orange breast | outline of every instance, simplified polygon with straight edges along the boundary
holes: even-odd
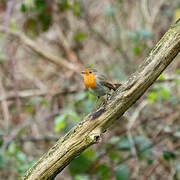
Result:
[[[95,75],[93,74],[85,74],[84,76],[84,80],[85,88],[89,88],[96,89],[96,82]]]

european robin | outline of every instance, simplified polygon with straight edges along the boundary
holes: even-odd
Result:
[[[84,78],[84,82],[85,88],[89,90],[89,92],[96,96],[98,96],[98,98],[101,96],[107,95],[111,95],[109,93],[112,88],[115,91],[117,88],[118,87],[112,84],[113,83],[108,82],[105,76],[98,72],[94,69],[87,69],[81,72],[81,74],[82,74]]]

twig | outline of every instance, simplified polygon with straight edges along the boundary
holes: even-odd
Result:
[[[6,99],[2,99],[1,103],[2,107],[3,114],[4,116],[4,121],[7,128],[8,128],[10,115],[9,114],[8,106],[7,101]],[[0,74],[0,89],[1,95],[2,97],[6,97],[6,92],[4,88],[2,82],[2,78]]]
[[[88,11],[85,7],[84,3],[82,1],[81,5],[82,7],[82,11],[83,15],[81,17],[85,22],[88,27],[88,28],[92,35],[95,35],[96,39],[97,38],[108,47],[111,47],[112,46],[110,42],[103,36],[102,35],[102,34],[95,30],[92,26],[90,22],[90,20],[89,16]]]
[[[9,29],[9,20],[11,16],[12,10],[15,5],[17,1],[18,0],[10,0],[12,1],[8,1],[7,4],[7,8],[4,18],[4,22],[5,30],[8,31]]]
[[[129,118],[129,121],[127,125],[127,129],[131,130],[131,129],[135,123],[135,122],[137,119],[140,113],[143,109],[148,103],[148,101],[144,100],[138,107],[137,109],[136,107],[136,111],[131,115],[131,118]]]
[[[31,81],[31,83],[35,84],[36,87],[43,91],[46,90],[47,90],[47,85],[40,80],[39,77],[39,76],[33,74],[33,72],[30,72],[30,71],[29,67],[26,67],[25,64],[21,63],[20,65],[24,67],[20,68],[20,70],[19,70],[22,75],[26,78]]]
[[[137,152],[134,141],[131,134],[131,128],[134,126],[135,122],[137,119],[139,115],[142,110],[148,103],[147,101],[143,101],[136,110],[132,116],[133,117],[128,119],[129,121],[127,127],[127,136],[131,145],[131,151],[133,155],[136,159],[135,175],[135,177],[139,177],[139,169],[140,169],[138,157]]]
[[[139,177],[139,171],[140,167],[138,157],[137,152],[134,141],[132,137],[130,129],[128,129],[127,134],[128,139],[130,144],[131,150],[132,155],[134,156],[136,161],[135,172],[135,177]]]
[[[121,55],[124,59],[126,62],[126,64],[130,63],[130,60],[125,50],[124,49],[121,37],[120,36],[120,31],[117,32],[118,38],[119,36],[117,44],[111,44],[109,40],[104,37],[106,36],[104,36],[93,27],[90,22],[90,18],[88,12],[89,11],[85,8],[85,4],[84,6],[82,2],[83,15],[82,18],[85,22],[88,27],[89,30],[92,35],[94,36],[104,44],[104,45],[113,50],[117,48],[117,46],[119,47],[119,51]],[[113,17],[114,23],[118,29],[119,30],[118,22],[117,21],[114,15]],[[126,68],[127,72],[128,73],[129,73],[128,68]]]
[[[13,87],[16,101],[18,116],[20,122],[22,120],[21,115],[22,110],[21,107],[21,102],[19,97],[18,86],[18,82],[16,78],[16,73],[15,68],[16,70],[15,66],[15,62],[14,57],[13,59],[16,50],[13,46],[13,44],[9,41],[8,40],[7,48],[7,52],[9,57],[10,71],[12,78]]]
[[[17,137],[16,141],[25,142],[30,141],[34,142],[43,141],[56,141],[60,138],[59,137],[51,136],[37,136],[39,137],[35,136],[29,136],[31,137],[26,137],[22,138],[24,137],[18,138]]]
[[[176,78],[178,79],[172,78],[168,78],[170,79],[164,79],[160,80],[162,79],[157,80],[157,83],[167,83],[176,82],[176,80],[180,80],[180,79]]]
[[[14,56],[16,49],[14,48],[12,43],[13,41],[8,40],[7,43],[7,52],[9,60],[10,67],[10,71],[12,78],[13,86],[16,97],[16,101],[17,109],[20,122],[21,120],[21,102],[19,98],[18,91],[18,86],[16,78],[15,65]],[[5,22],[5,32],[7,33],[9,30],[9,19],[10,19],[13,7],[14,7],[17,0],[12,0],[8,2],[5,18],[4,24]]]
[[[65,52],[67,57],[72,63],[77,65],[78,67],[79,65],[79,69],[83,69],[84,66],[80,63],[80,61],[75,53],[70,46],[67,39],[64,35],[60,25],[58,22],[59,22],[59,14],[57,10],[58,8],[56,3],[54,3],[53,16],[55,30],[56,30],[59,41],[63,48]]]
[[[167,135],[163,137],[160,137],[160,139],[156,138],[153,143],[149,144],[149,146],[147,146],[143,149],[139,151],[137,151],[137,156],[140,156],[141,154],[149,149],[151,149],[158,145],[160,142],[161,144],[163,140],[167,137],[169,136]],[[136,158],[137,157],[132,154],[129,155],[123,159],[118,162],[118,164],[123,163],[127,161],[132,158]]]
[[[157,170],[156,169],[159,165],[159,163],[155,164],[154,164],[149,167],[148,165],[148,167],[145,171],[143,177],[143,179],[141,180],[147,180],[149,178],[153,171]]]
[[[115,13],[112,14],[112,20],[113,18],[114,25],[116,29],[116,34],[118,38],[118,44],[119,50],[126,63],[126,64],[131,63],[131,61],[127,53],[126,54],[126,50],[124,50],[124,48],[123,44],[124,44],[121,37],[121,32],[120,25],[116,17]],[[129,67],[125,68],[128,69],[128,68]],[[112,3],[111,1],[110,3]]]
[[[49,90],[43,90],[35,89],[31,89],[33,90],[29,90],[19,91],[19,97],[21,98],[25,98],[33,96],[41,96],[45,95],[49,93]],[[67,94],[72,94],[76,92],[78,90],[74,88],[72,88],[68,90],[57,89],[56,92],[51,93],[52,96],[60,94],[66,95]],[[9,100],[15,98],[15,93],[12,91],[11,91],[6,94],[8,95],[4,95],[0,96],[0,101]]]
[[[164,0],[161,0],[156,3],[152,9],[151,7],[151,11],[152,11],[150,14],[148,6],[148,1],[146,0],[141,0],[141,7],[142,13],[146,19],[147,23],[147,27],[151,32],[153,27],[153,26],[155,22],[155,20],[160,10],[160,8],[164,2]]]
[[[17,128],[13,128],[9,133],[9,134],[3,137],[3,142],[2,149],[5,151],[7,148],[10,142],[14,140],[14,139],[18,134],[20,130],[30,125],[32,122],[25,122],[22,124],[20,124],[15,127]]]
[[[17,31],[10,31],[10,29],[7,33],[4,28],[0,26],[0,32],[4,32],[9,34],[10,35],[14,36],[19,39],[20,39],[22,43],[23,43],[27,46],[31,48],[31,49],[45,58],[44,60],[48,60],[48,61],[53,63],[61,67],[63,67],[62,66],[75,72],[78,72],[79,74],[79,68],[73,64],[69,62],[65,58],[54,55],[50,50],[44,47],[43,47],[42,43],[41,45],[37,42],[33,40],[32,40],[25,35],[24,34],[23,32]]]

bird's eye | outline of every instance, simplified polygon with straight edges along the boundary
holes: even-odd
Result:
[[[89,73],[91,74],[93,72],[90,71]]]

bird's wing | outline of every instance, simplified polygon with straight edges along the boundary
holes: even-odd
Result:
[[[98,78],[100,81],[101,85],[102,85],[110,89],[111,90],[112,88],[115,92],[116,89],[112,84],[108,82],[106,77],[104,75],[98,74]]]
[[[102,81],[107,81],[107,79],[104,75],[97,73],[96,73],[99,80]]]
[[[111,90],[112,88],[115,92],[116,89],[112,84],[106,81],[100,81],[101,84],[106,87],[110,89]]]

